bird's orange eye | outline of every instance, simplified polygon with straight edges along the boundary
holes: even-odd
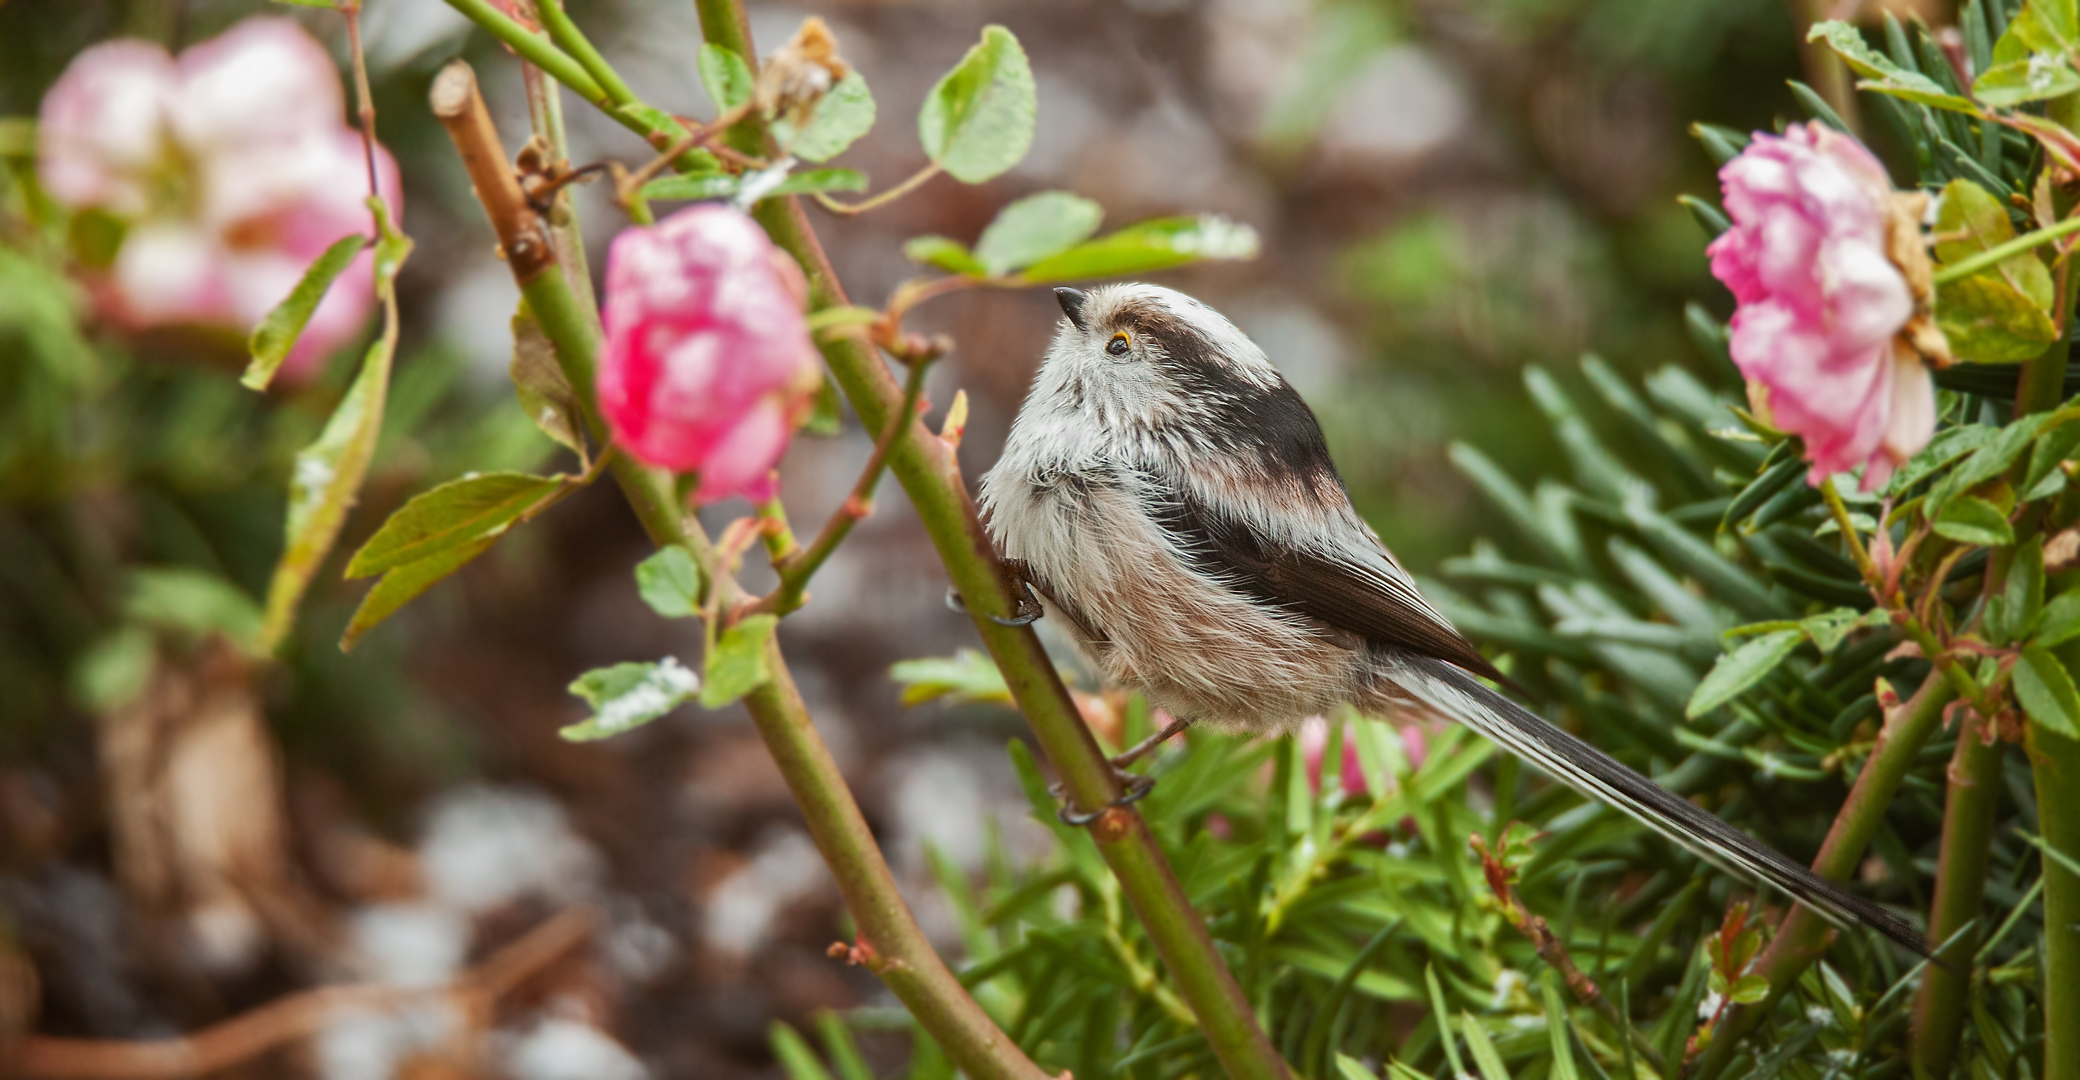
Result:
[[[1126,333],[1122,332],[1114,335],[1108,343],[1106,350],[1111,356],[1124,356],[1130,351],[1130,338]]]

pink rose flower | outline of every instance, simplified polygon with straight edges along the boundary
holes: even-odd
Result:
[[[809,409],[820,384],[816,353],[804,318],[800,272],[746,214],[724,206],[705,203],[681,210],[655,226],[631,228],[616,236],[608,256],[604,305],[606,340],[597,383],[601,408],[623,450],[649,464],[700,475],[695,501],[705,503],[741,494],[755,501],[772,495],[771,472]]]
[[[1733,292],[1739,305],[1731,323],[1731,357],[1753,388],[1759,385],[1772,423],[1802,437],[1811,466],[1809,484],[1861,464],[1863,490],[1880,487],[1900,464],[1928,443],[1936,423],[1933,381],[1919,354],[1900,337],[1917,305],[1908,280],[1889,255],[1888,234],[1894,192],[1882,165],[1854,139],[1817,124],[1791,126],[1782,137],[1757,132],[1750,146],[1720,171],[1725,206],[1733,225],[1707,248],[1713,274]]]
[[[108,313],[128,326],[197,325],[246,333],[292,291],[310,262],[344,235],[371,234],[366,160],[359,132],[345,123],[345,99],[338,73],[326,49],[289,18],[254,17],[174,58],[156,44],[129,39],[102,43],[78,55],[43,99],[38,130],[38,174],[46,191],[68,208],[102,210],[127,224],[124,240],[96,291]],[[359,334],[373,306],[372,253],[366,252],[336,281],[316,311],[282,371],[292,380]],[[398,171],[389,153],[377,149],[381,191],[395,211],[400,205]]]

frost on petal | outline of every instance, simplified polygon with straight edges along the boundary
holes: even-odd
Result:
[[[142,214],[150,207],[152,171],[163,166],[171,151],[167,122],[179,85],[174,60],[158,45],[138,40],[119,40],[94,46],[76,57],[42,100],[39,112],[37,162],[39,179],[49,195],[73,208],[100,207],[124,217]]]

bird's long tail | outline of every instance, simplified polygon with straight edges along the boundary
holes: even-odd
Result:
[[[1625,812],[1652,829],[1726,869],[1779,888],[1838,924],[1862,923],[1920,955],[1929,955],[1923,936],[1909,921],[1869,900],[1850,893],[1667,790],[1484,685],[1457,667],[1435,658],[1397,651],[1389,656],[1387,676],[1404,693],[1468,727],[1586,795]]]

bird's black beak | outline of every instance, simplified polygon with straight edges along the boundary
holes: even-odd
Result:
[[[1089,296],[1083,291],[1067,287],[1058,287],[1053,290],[1059,304],[1067,317],[1078,330],[1088,330],[1082,312]]]

